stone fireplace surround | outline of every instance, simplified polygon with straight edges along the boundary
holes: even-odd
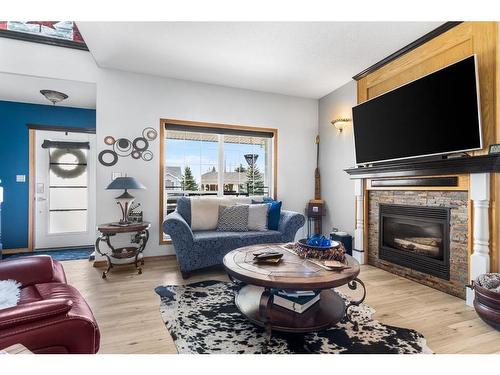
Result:
[[[468,196],[468,224],[467,269],[467,281],[476,279],[481,274],[491,272],[490,263],[490,245],[495,252],[490,233],[490,225],[496,223],[490,214],[496,212],[495,205],[490,210],[491,188],[491,174],[500,172],[500,158],[497,154],[464,158],[457,160],[444,160],[362,168],[351,168],[345,170],[354,180],[356,223],[354,233],[354,241],[353,256],[362,264],[367,263],[369,259],[368,233],[369,225],[369,195],[370,189],[366,187],[371,183],[370,179],[374,177],[388,179],[399,177],[436,176],[459,172],[467,181],[455,189],[437,188],[427,188],[421,185],[417,188],[379,189],[381,190],[434,191],[464,191]],[[464,285],[466,305],[473,306],[474,291]],[[463,291],[459,295],[464,296]]]
[[[390,272],[413,280],[423,284],[464,299],[466,295],[464,286],[468,280],[468,193],[464,191],[417,191],[395,190],[370,190],[368,194],[368,264],[372,265]],[[448,280],[385,260],[379,258],[379,218],[380,204],[402,205],[424,207],[445,207],[450,208],[450,226],[449,230],[450,244],[450,279]]]

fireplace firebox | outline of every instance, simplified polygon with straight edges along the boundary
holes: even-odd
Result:
[[[379,215],[379,258],[393,263],[448,280],[450,279],[450,209],[441,207],[430,207],[399,205],[380,204]]]

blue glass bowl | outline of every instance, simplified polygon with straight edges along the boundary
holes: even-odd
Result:
[[[299,246],[306,249],[310,249],[319,250],[323,251],[328,250],[335,248],[336,248],[341,244],[337,241],[331,240],[331,242],[330,246],[319,246],[309,245],[308,243],[308,239],[300,239],[298,242]]]

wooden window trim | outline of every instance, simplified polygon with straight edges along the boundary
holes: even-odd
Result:
[[[256,131],[273,133],[273,186],[273,190],[272,194],[274,199],[277,199],[277,187],[278,183],[277,178],[278,156],[278,129],[265,127],[227,124],[194,121],[174,119],[160,119],[160,129],[159,133],[160,143],[159,184],[159,245],[167,245],[172,244],[172,240],[165,240],[163,235],[164,205],[164,166],[165,168],[164,161],[165,151],[164,142],[166,126],[169,124],[184,125],[225,129],[235,129],[249,131]]]

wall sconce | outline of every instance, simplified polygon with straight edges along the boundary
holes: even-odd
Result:
[[[342,132],[347,123],[351,121],[351,119],[349,118],[337,118],[339,119],[332,120],[331,123],[337,130],[340,134]]]

